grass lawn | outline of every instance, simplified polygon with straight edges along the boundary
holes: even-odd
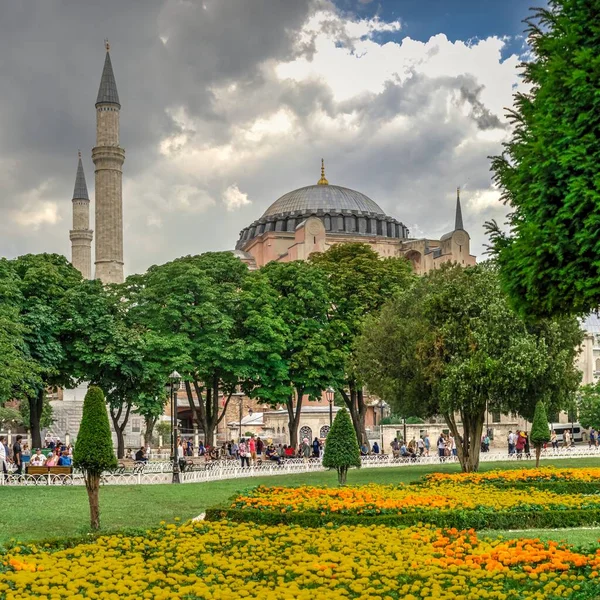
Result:
[[[172,485],[107,486],[100,491],[101,525],[106,532],[126,527],[154,527],[162,520],[171,521],[176,517],[186,520],[197,516],[208,507],[223,503],[236,492],[261,484],[293,486],[305,484],[332,486],[338,485],[336,472],[313,473],[232,480],[196,484]],[[28,541],[88,533],[89,516],[86,490],[83,486],[31,487],[9,487],[0,486],[0,544],[12,539]],[[438,471],[450,472],[459,470],[458,465],[452,464],[351,470],[348,476],[348,485],[373,483],[383,484],[415,481],[427,473]],[[600,460],[593,459],[544,461],[543,466],[574,467],[599,466]],[[533,466],[531,461],[482,464],[481,470],[521,468]],[[593,530],[572,530],[574,536],[594,536]],[[560,536],[562,532],[542,532],[545,534],[556,534]]]
[[[551,530],[545,529],[538,529],[511,531],[493,530],[487,530],[477,533],[480,538],[490,537],[494,538],[498,536],[511,539],[516,538],[538,538],[541,540],[551,540],[559,542],[565,542],[577,546],[586,546],[592,544],[600,545],[600,527],[583,528]]]

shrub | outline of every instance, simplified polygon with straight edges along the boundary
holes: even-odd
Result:
[[[103,391],[95,386],[91,386],[85,396],[81,423],[73,456],[74,466],[83,471],[90,507],[91,528],[95,530],[99,529],[99,488],[100,478],[103,471],[117,468],[117,461],[114,453],[111,434]]]
[[[338,484],[343,486],[346,482],[346,477],[348,469],[353,466],[360,468],[361,464],[360,457],[360,452],[356,435],[351,419],[347,410],[343,409],[338,411],[331,428],[326,438],[325,449],[323,459],[323,466],[327,468],[336,468],[338,475]]]
[[[539,463],[541,451],[544,444],[550,441],[550,433],[548,425],[548,420],[546,410],[543,402],[538,401],[535,407],[534,415],[530,437],[530,442],[534,445],[536,452],[536,468],[539,467]]]

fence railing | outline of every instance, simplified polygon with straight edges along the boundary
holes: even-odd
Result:
[[[285,459],[279,464],[275,461],[264,461],[260,464],[244,467],[236,460],[221,460],[208,462],[198,468],[180,473],[180,483],[196,483],[241,478],[256,477],[325,471],[320,459]],[[103,485],[122,485],[163,484],[172,482],[172,463],[165,461],[147,463],[135,472],[105,473],[101,480]],[[407,467],[418,465],[435,465],[458,462],[455,456],[443,457],[432,455],[413,458],[395,457],[391,455],[372,455],[361,458],[363,468]],[[32,475],[0,474],[0,485],[17,486],[60,485],[84,485],[83,475],[76,469],[72,475]],[[547,449],[542,452],[541,460],[549,460],[594,457],[600,458],[600,448],[572,447],[574,448]],[[499,453],[481,453],[479,462],[524,461],[531,460],[534,456]]]

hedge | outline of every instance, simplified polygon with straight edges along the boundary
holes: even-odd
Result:
[[[582,494],[587,495],[600,493],[600,482],[566,481],[532,481],[530,482],[499,482],[487,483],[484,485],[492,485],[497,488],[504,489],[514,489],[520,491],[525,491],[532,488],[543,491],[551,492],[557,494]]]
[[[367,515],[356,515],[324,514],[313,512],[289,512],[285,513],[259,510],[223,508],[216,507],[206,510],[206,520],[210,521],[227,520],[235,522],[252,522],[265,525],[294,524],[304,527],[321,527],[331,523],[338,526],[375,525],[406,527],[425,523],[444,528],[471,529],[523,529],[568,528],[596,525],[600,524],[600,509],[534,510],[518,511],[470,510],[424,511],[373,516]]]

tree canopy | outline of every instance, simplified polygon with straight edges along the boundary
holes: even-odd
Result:
[[[545,407],[543,401],[538,401],[535,407],[535,411],[533,419],[531,431],[529,437],[536,450],[536,469],[539,465],[539,461],[542,447],[546,443],[550,441],[551,437],[550,430],[548,424],[548,419]]]
[[[600,382],[586,385],[581,388],[577,403],[578,419],[581,425],[585,428],[594,428],[600,431]]]
[[[494,265],[484,264],[464,269],[457,265],[447,265],[419,279],[413,287],[385,306],[379,316],[368,319],[357,347],[360,367],[370,389],[390,402],[396,412],[426,417],[442,414],[457,442],[457,449],[462,468],[469,471],[478,469],[480,442],[486,409],[519,413],[531,419],[537,400],[544,400],[553,410],[561,408],[575,395],[580,375],[573,364],[581,336],[576,318],[564,319],[529,325],[515,314],[501,288]]]
[[[13,260],[2,260],[0,270],[0,303],[3,307],[0,314],[9,310],[14,335],[12,353],[9,347],[9,361],[15,360],[14,346],[16,342],[18,363],[24,369],[17,383],[18,389],[15,397],[26,399],[29,404],[29,415],[33,447],[41,446],[40,420],[42,415],[46,390],[51,387],[67,387],[73,382],[71,361],[73,357],[68,352],[65,343],[65,325],[70,315],[64,309],[64,297],[68,290],[81,284],[81,275],[63,256],[52,254],[23,255]],[[10,290],[11,298],[6,295]],[[2,336],[0,332],[0,345]]]
[[[311,399],[318,399],[327,387],[338,384],[343,379],[343,355],[336,342],[328,317],[330,305],[327,276],[322,270],[302,260],[286,263],[272,262],[251,275],[246,302],[262,313],[263,318],[252,326],[252,338],[272,339],[272,346],[263,345],[263,370],[255,372],[259,377],[249,379],[249,393],[272,405],[282,404],[287,407],[290,442],[294,448],[297,444],[297,434],[304,395]]]
[[[600,111],[600,56],[597,50],[600,44],[597,2],[577,0],[548,0],[548,8],[537,8],[527,21],[532,60],[524,64],[524,80],[531,86],[529,92],[516,94],[514,109],[507,114],[514,128],[511,139],[504,145],[504,154],[493,158],[492,165],[496,181],[502,192],[502,199],[511,209],[508,219],[510,230],[507,235],[494,223],[488,224],[492,238],[493,250],[500,266],[504,286],[519,311],[537,315],[580,314],[597,309],[600,304],[600,238],[597,233],[600,220],[600,189],[598,182]]]

